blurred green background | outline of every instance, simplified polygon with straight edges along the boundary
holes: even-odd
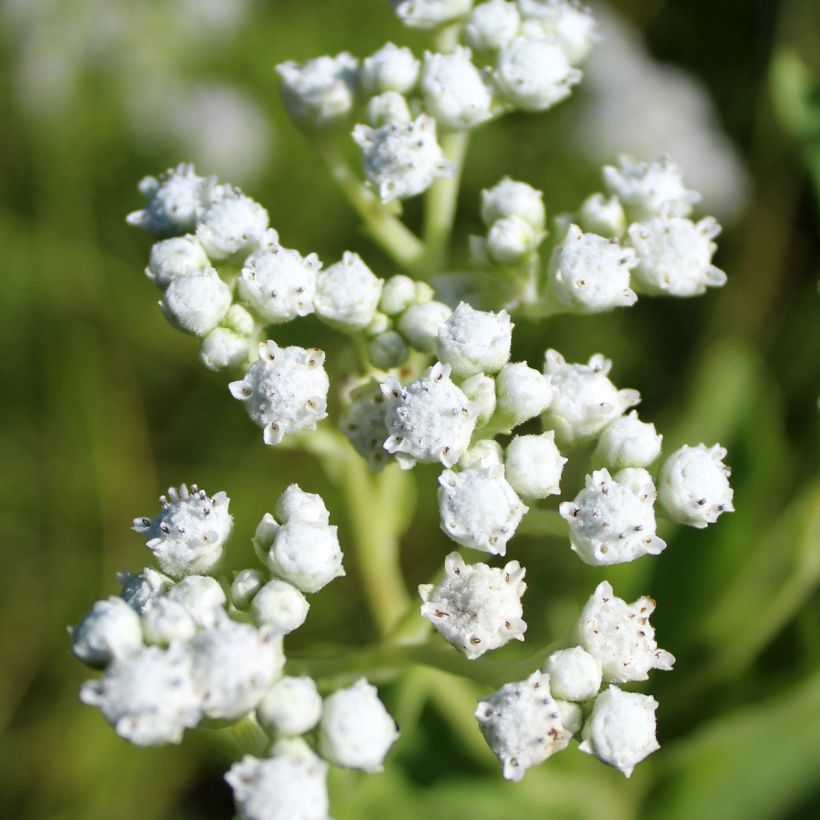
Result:
[[[820,490],[817,398],[820,390],[820,304],[817,291],[820,166],[820,6],[812,0],[620,0],[603,11],[616,47],[572,100],[546,116],[511,117],[476,134],[467,163],[455,249],[464,258],[467,233],[478,229],[478,192],[506,173],[543,189],[553,214],[600,188],[598,168],[621,148],[657,155],[671,150],[725,227],[716,262],[730,274],[726,289],[695,301],[642,301],[632,311],[518,326],[514,355],[537,365],[548,345],[575,361],[600,350],[615,360],[614,381],[643,392],[642,416],[656,422],[668,445],[719,441],[730,449],[736,511],[705,531],[668,530],[669,549],[662,556],[605,572],[582,565],[559,539],[517,536],[510,553],[528,568],[528,647],[561,636],[596,583],[606,575],[623,598],[648,592],[661,604],[655,617],[660,643],[678,657],[674,673],[654,675],[647,688],[658,698],[661,751],[640,766],[630,781],[572,749],[529,773],[522,784],[505,784],[472,723],[473,685],[422,672],[383,692],[404,730],[384,774],[333,776],[334,818],[650,818],[654,820],[820,817]],[[285,244],[332,261],[346,249],[360,251],[383,277],[395,272],[361,233],[350,209],[282,111],[273,65],[346,49],[362,57],[389,40],[422,46],[423,36],[400,29],[386,2],[275,0],[6,0],[0,4],[0,262],[1,483],[0,708],[0,816],[20,818],[225,818],[232,814],[230,794],[221,777],[235,751],[218,733],[190,733],[180,748],[137,749],[118,739],[96,712],[78,704],[77,689],[88,673],[70,657],[65,631],[96,599],[116,592],[115,570],[141,568],[147,556],[128,522],[155,508],[158,491],[186,480],[229,492],[236,518],[235,563],[249,562],[252,528],[291,480],[326,494],[343,539],[349,528],[340,494],[309,458],[263,447],[257,430],[228,395],[224,378],[199,366],[196,341],[171,330],[155,307],[156,293],[142,275],[150,240],[124,224],[124,214],[140,205],[135,182],[184,158],[230,179],[267,206]],[[289,645],[300,648],[331,640],[355,646],[374,639],[351,558],[346,576],[315,599],[308,624]],[[401,546],[409,584],[426,581],[450,548],[437,523],[435,469],[414,470],[419,507]],[[353,364],[329,331],[309,319],[288,328],[284,338],[330,348],[337,377]]]

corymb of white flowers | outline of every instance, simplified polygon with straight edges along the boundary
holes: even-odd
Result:
[[[515,548],[517,528],[536,510],[584,563],[601,567],[659,555],[668,545],[658,534],[659,517],[701,529],[733,509],[726,452],[718,443],[693,443],[669,453],[653,424],[638,417],[639,392],[615,385],[612,364],[602,353],[577,363],[548,348],[541,363],[511,360],[515,321],[569,313],[581,316],[633,306],[642,297],[701,295],[727,278],[712,262],[719,225],[710,217],[692,218],[697,197],[671,158],[623,159],[603,170],[601,191],[579,196],[577,211],[548,220],[544,192],[507,177],[483,192],[479,209],[487,232],[468,241],[482,303],[451,299],[446,274],[459,182],[471,131],[513,111],[545,111],[569,97],[598,38],[592,14],[569,0],[405,0],[393,3],[400,22],[429,33],[429,48],[421,55],[392,42],[361,58],[347,53],[279,66],[284,98],[294,121],[326,160],[371,237],[403,272],[373,270],[360,254],[341,248],[338,262],[286,247],[262,206],[234,187],[182,164],[140,184],[144,205],[127,219],[156,238],[146,269],[170,325],[200,338],[202,364],[227,374],[225,392],[243,405],[268,446],[300,448],[315,456],[346,499],[350,530],[338,530],[322,498],[291,484],[260,522],[252,543],[259,562],[228,577],[224,569],[232,526],[228,495],[182,486],[161,497],[159,511],[134,520],[154,562],[136,574],[121,573],[121,593],[97,602],[70,632],[74,655],[103,674],[82,686],[81,699],[99,709],[118,734],[139,746],[175,743],[196,726],[230,726],[249,753],[226,774],[241,818],[328,818],[327,772],[333,766],[378,772],[400,734],[367,675],[386,683],[419,662],[501,687],[474,706],[479,727],[509,780],[572,744],[628,775],[655,749],[655,699],[620,688],[673,666],[674,656],[658,647],[649,618],[656,604],[648,596],[627,604],[605,580],[597,585],[564,644],[540,651],[538,669],[511,663],[502,679],[484,656],[526,636],[525,577]],[[331,655],[286,653],[286,637],[309,620],[311,597],[345,573],[343,549],[355,551],[358,579],[382,637],[377,645]],[[418,463],[438,465],[443,572],[411,597],[397,561],[411,471]],[[277,343],[277,326],[311,314],[344,336],[362,359],[358,382],[330,390],[339,367],[333,352]],[[422,235],[401,220],[401,199],[426,197]],[[587,477],[576,487],[562,475],[567,460],[578,458]],[[350,139],[361,151],[361,174],[347,165],[342,149]],[[447,537],[462,549],[444,556]]]

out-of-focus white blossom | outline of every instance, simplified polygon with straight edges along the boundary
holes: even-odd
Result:
[[[626,216],[620,200],[615,196],[605,197],[601,192],[589,196],[582,204],[578,213],[578,222],[583,230],[595,234],[606,237],[620,237],[626,229]]]
[[[352,330],[362,329],[370,324],[379,303],[383,281],[374,274],[357,253],[345,252],[341,261],[318,273],[316,285],[315,308],[317,315],[322,319],[336,326]]]
[[[228,312],[232,300],[230,288],[219,276],[215,269],[209,267],[200,272],[174,277],[170,282],[159,304],[163,313],[171,324],[182,331],[198,336],[204,336],[218,325]]]
[[[310,731],[318,724],[322,711],[322,699],[318,692],[315,682],[310,677],[292,677],[286,676],[275,682],[257,706],[256,714],[260,724],[269,732],[295,736]]]
[[[342,415],[339,427],[355,449],[368,463],[371,470],[380,471],[392,460],[392,455],[385,450],[384,443],[388,435],[386,420],[389,405],[382,392],[381,385],[374,381],[361,386],[351,395],[352,402]]]
[[[79,624],[70,631],[72,642],[72,652],[77,659],[92,667],[104,667],[114,659],[125,658],[142,646],[142,629],[139,615],[126,601],[119,597],[111,597],[96,602],[92,608],[83,618]]]
[[[452,309],[447,305],[437,301],[429,301],[410,305],[399,318],[398,328],[401,333],[415,349],[425,353],[433,353],[438,339],[438,329],[453,313]]]
[[[401,365],[407,358],[409,354],[409,347],[403,337],[395,331],[389,330],[379,334],[370,341],[368,347],[368,352],[373,365],[382,369],[389,369]]]
[[[564,464],[568,461],[560,453],[555,443],[555,431],[548,431],[539,435],[515,436],[507,447],[505,458],[505,476],[517,493],[525,498],[540,499],[560,493],[560,482]]]
[[[365,116],[368,125],[377,128],[391,124],[406,124],[412,121],[412,114],[407,101],[402,95],[394,91],[386,91],[370,99],[367,104]]]
[[[227,601],[226,594],[217,580],[213,577],[198,575],[189,575],[167,591],[165,598],[182,604],[192,617],[197,626],[204,627],[211,623],[213,610],[222,607]]]
[[[451,316],[439,327],[436,351],[441,362],[450,366],[455,376],[464,377],[480,372],[496,373],[509,361],[513,325],[507,312],[503,310],[496,313],[476,310],[465,302],[461,302]]]
[[[253,568],[248,568],[240,571],[235,576],[230,589],[230,597],[234,606],[241,610],[248,609],[253,597],[265,583],[265,576],[260,570]]]
[[[358,60],[346,51],[333,56],[322,56],[309,60],[301,65],[293,61],[283,62],[276,67],[282,82],[282,91],[286,106],[292,117],[299,122],[310,127],[321,128],[342,120],[349,115],[354,105],[358,80]]]
[[[117,577],[122,587],[120,597],[133,609],[139,614],[157,597],[167,591],[174,583],[172,579],[150,567],[147,567],[138,575],[125,571],[118,573]]]
[[[543,232],[546,220],[546,212],[543,200],[543,193],[527,184],[505,177],[493,187],[482,191],[481,217],[487,227],[491,227],[497,220],[515,216],[525,221],[538,233]]]
[[[398,273],[384,281],[379,304],[379,310],[388,316],[394,316],[402,313],[412,304],[416,301],[416,283],[412,278]]]
[[[637,411],[633,411],[614,420],[601,433],[595,452],[597,462],[616,469],[631,467],[647,467],[660,456],[663,436],[657,432],[654,424],[641,421],[638,417]]]
[[[600,38],[596,28],[596,21],[588,9],[571,0],[517,0],[523,21],[522,31],[528,36],[535,37],[539,36],[557,41],[573,65],[583,62]]]
[[[403,95],[413,91],[418,81],[420,70],[420,62],[408,47],[401,47],[389,42],[373,54],[364,59],[362,63],[360,80],[363,90],[369,94],[380,94],[384,92],[396,92]]]
[[[412,28],[431,29],[465,16],[470,10],[473,4],[473,0],[391,0],[398,16],[405,25]]]
[[[183,642],[189,640],[195,635],[197,628],[195,621],[184,605],[164,595],[155,600],[145,611],[142,616],[142,625],[146,643],[161,645],[168,645],[174,642]]]
[[[541,238],[527,221],[516,215],[513,215],[496,220],[491,226],[486,239],[486,250],[493,262],[503,266],[514,266],[524,261],[537,247]]]
[[[497,50],[509,44],[519,32],[521,21],[516,4],[507,0],[489,0],[473,8],[464,26],[464,39],[470,46],[478,51]]]
[[[581,707],[577,703],[561,700],[555,700],[556,705],[562,725],[570,734],[575,735],[581,730],[583,722],[583,712]]]

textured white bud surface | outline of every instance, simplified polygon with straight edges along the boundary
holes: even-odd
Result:
[[[133,609],[138,613],[142,613],[147,606],[157,597],[169,589],[174,583],[170,578],[150,567],[146,567],[140,574],[136,575],[126,571],[118,573],[117,577],[122,587],[120,597]]]
[[[205,626],[211,622],[213,609],[223,607],[227,602],[226,594],[217,580],[211,577],[199,575],[190,575],[173,586],[165,595],[168,599],[182,604],[192,617],[197,626],[201,627]]]
[[[197,175],[192,164],[182,163],[175,168],[169,169],[158,177],[148,176],[139,183],[139,190],[146,199],[145,209],[129,214],[126,221],[130,224],[140,227],[157,236],[183,234],[194,229],[198,220],[208,203],[214,181]]]
[[[660,747],[656,739],[656,724],[655,711],[659,705],[652,696],[624,692],[612,685],[596,698],[592,712],[582,730],[583,741],[578,747],[580,751],[596,756],[604,762],[620,770],[628,778],[637,764]]]
[[[286,523],[297,520],[315,522],[328,525],[330,514],[323,500],[319,494],[305,492],[295,483],[288,486],[277,501],[274,512],[277,519],[282,523]]]
[[[588,197],[581,205],[578,215],[578,221],[583,230],[606,237],[620,237],[626,229],[626,216],[620,200],[615,196],[606,197],[599,192]]]
[[[279,740],[274,746],[272,756],[262,759],[247,755],[241,761],[234,763],[225,778],[232,789],[238,815],[241,820],[329,820],[329,802],[327,790],[327,765],[316,756],[304,742],[298,739]]]
[[[244,378],[228,385],[233,397],[244,402],[251,419],[263,429],[263,438],[266,444],[277,445],[286,434],[303,430],[314,430],[318,421],[326,417],[327,395],[330,382],[323,366],[325,353],[315,348],[307,349],[296,346],[281,348],[270,340],[259,345],[259,359],[250,366]]]
[[[634,221],[640,221],[660,215],[664,211],[670,208],[679,216],[686,217],[691,211],[693,205],[700,201],[700,195],[693,191],[687,190],[684,184],[680,168],[673,162],[666,158],[653,162],[642,162],[628,156],[621,156],[619,160],[619,166],[605,166],[603,170],[603,181],[609,193],[617,196],[621,201],[630,219]]]
[[[85,682],[80,691],[80,699],[86,704],[98,707],[120,736],[134,744],[142,746],[153,746],[180,742],[185,729],[195,727],[202,716],[201,699],[193,683],[190,653],[180,645],[176,645],[167,650],[156,647],[143,648],[124,659],[113,663],[102,678]]]
[[[161,645],[187,641],[195,635],[197,627],[192,616],[182,604],[167,597],[159,597],[142,613],[142,624],[146,643]]]
[[[730,469],[722,462],[728,452],[718,444],[709,447],[701,443],[696,446],[683,446],[671,454],[662,464],[659,477],[659,500],[667,514],[676,522],[702,529],[717,520],[721,513],[734,511],[732,487],[729,482]]]
[[[497,402],[496,411],[500,423],[511,428],[519,425],[541,414],[549,405],[552,399],[553,391],[549,379],[538,371],[529,367],[524,361],[505,365],[498,374],[495,381]]]
[[[416,282],[408,276],[398,274],[387,279],[382,288],[379,306],[380,311],[388,316],[393,316],[403,313],[410,305],[416,301]]]
[[[656,496],[655,488],[649,473],[642,469],[625,470],[612,477],[606,468],[587,475],[585,486],[573,502],[563,502],[559,507],[560,515],[569,523],[571,547],[585,563],[600,566],[629,562],[647,554],[656,555],[666,547],[666,543],[656,535],[656,524],[653,504]]]
[[[451,316],[439,327],[436,351],[441,362],[451,366],[453,374],[459,377],[465,377],[481,372],[496,373],[509,361],[513,326],[507,311],[502,310],[497,313],[474,310],[467,302],[461,302]]]
[[[368,354],[373,365],[378,368],[387,370],[401,365],[407,358],[409,354],[409,348],[403,337],[395,331],[388,330],[379,334],[370,341],[368,347]]]
[[[496,411],[496,386],[493,378],[482,373],[478,373],[465,379],[461,384],[461,388],[471,403],[476,414],[476,424],[480,427],[486,424]]]
[[[247,609],[249,606],[253,597],[265,583],[265,576],[260,570],[253,568],[247,568],[236,573],[230,589],[230,597],[234,606],[241,610]]]
[[[549,674],[552,694],[556,697],[569,701],[588,701],[599,693],[602,681],[601,663],[581,646],[555,651],[548,657],[543,670]]]
[[[222,324],[224,326],[238,335],[247,338],[253,334],[256,327],[256,321],[249,311],[243,306],[235,302],[229,310]]]
[[[274,574],[290,583],[303,592],[315,593],[337,577],[344,576],[345,572],[342,566],[343,554],[339,544],[336,527],[319,522],[294,519],[281,526],[277,531],[267,559],[269,567]]]
[[[358,80],[358,60],[347,52],[342,52],[333,57],[324,55],[301,64],[291,61],[280,64],[276,67],[282,82],[282,91],[286,106],[294,119],[312,127],[320,128],[344,118],[350,113],[355,101],[355,93]]]
[[[475,714],[482,732],[490,748],[502,764],[504,777],[509,780],[520,781],[528,768],[539,764],[568,746],[571,734],[562,724],[559,710],[550,692],[550,680],[547,674],[535,671],[524,681],[506,684],[488,699],[479,701]]]
[[[411,122],[413,117],[406,99],[396,91],[386,91],[370,99],[365,110],[365,117],[367,124],[374,128],[378,128],[393,123],[401,125]]]
[[[543,200],[543,193],[527,184],[505,177],[493,187],[482,191],[481,217],[488,228],[498,220],[513,216],[517,216],[530,224],[537,233],[543,232],[546,220],[546,212]]]
[[[573,224],[569,228],[562,242],[554,248],[548,268],[548,285],[553,298],[566,309],[583,314],[596,313],[633,305],[637,300],[637,295],[630,287],[630,270],[639,263],[634,249],[621,247],[617,240],[583,232],[578,226]]]
[[[486,249],[490,257],[496,264],[504,266],[513,266],[521,263],[537,248],[540,238],[528,222],[516,215],[511,215],[497,220],[493,223],[488,232],[486,240]]]
[[[154,282],[159,289],[164,290],[175,277],[199,273],[210,267],[210,263],[207,256],[195,236],[187,235],[159,241],[154,244],[151,249],[146,275]]]
[[[720,227],[714,218],[708,216],[696,223],[667,211],[661,216],[630,225],[628,232],[630,241],[637,253],[638,263],[633,273],[633,281],[639,292],[655,295],[665,295],[685,298],[705,294],[707,287],[721,287],[728,281],[725,272],[713,265],[712,258],[717,246],[712,240],[720,233]]]
[[[555,700],[556,705],[562,725],[570,734],[575,735],[581,730],[583,722],[583,712],[580,706],[576,703],[560,700]]]
[[[239,295],[267,322],[281,323],[312,313],[316,284],[316,275],[321,263],[315,253],[304,257],[296,251],[271,243],[251,254],[245,261],[238,279]]]
[[[212,612],[211,623],[190,642],[193,676],[202,699],[203,712],[210,718],[236,720],[255,707],[280,673],[285,661],[280,641],[267,631],[258,630],[250,625],[233,621],[221,610],[217,609]]]
[[[522,617],[523,613],[521,598],[526,588],[524,580],[525,571],[516,560],[509,562],[502,568],[493,568],[483,563],[467,565],[456,551],[445,558],[445,577],[436,585],[419,585],[419,593],[423,602],[421,613],[447,641],[471,660],[479,657],[486,652],[503,646],[513,639],[523,641],[527,626]]]
[[[322,712],[322,699],[318,692],[315,682],[310,677],[292,677],[286,676],[275,682],[260,702],[256,712],[260,725],[270,733],[277,733],[294,736],[303,734],[314,728],[319,722]]]
[[[507,447],[505,458],[505,474],[508,481],[518,494],[526,498],[539,499],[560,493],[560,482],[564,466],[568,460],[561,455],[554,440],[555,436],[554,430],[538,435],[515,436]]]
[[[629,467],[648,467],[660,455],[663,436],[657,433],[654,424],[641,421],[638,417],[637,410],[613,420],[601,433],[595,453],[595,461],[617,469]]]
[[[436,121],[428,115],[423,114],[408,124],[390,123],[375,129],[365,125],[357,125],[353,131],[353,138],[362,150],[364,173],[384,203],[397,199],[409,198],[423,192],[439,177],[453,176],[456,167],[445,159],[436,137]]]
[[[458,463],[461,470],[479,470],[494,467],[503,466],[504,460],[504,454],[501,445],[493,439],[481,439],[471,446],[463,454]]]
[[[197,226],[196,233],[203,248],[212,260],[222,261],[238,255],[245,255],[253,251],[262,243],[269,224],[269,215],[265,208],[237,189],[226,189],[204,212]]]
[[[551,349],[546,352],[544,372],[551,382],[554,393],[550,407],[543,417],[545,428],[555,430],[559,444],[571,446],[592,440],[613,420],[640,401],[640,395],[637,390],[627,389],[618,390],[607,376],[611,368],[611,361],[600,354],[593,355],[586,364],[568,364],[557,351]]]
[[[125,657],[142,647],[142,631],[139,614],[121,597],[111,597],[104,600],[97,601],[76,627],[71,630],[72,652],[77,659],[93,667],[103,667],[115,659]]]
[[[391,0],[398,16],[405,25],[412,28],[427,29],[432,29],[463,16],[469,12],[473,4],[473,0]]]
[[[519,14],[515,4],[506,0],[490,0],[475,7],[472,11],[464,26],[464,39],[473,48],[479,51],[486,50],[497,50],[509,44],[518,33],[521,22]]]
[[[419,378],[404,387],[395,379],[389,378],[380,387],[389,405],[386,418],[388,436],[383,445],[388,452],[394,454],[402,469],[411,469],[416,462],[431,463],[439,462],[452,468],[469,445],[475,423],[475,414],[468,399],[450,378],[450,367],[437,362]]]
[[[522,517],[528,511],[504,476],[504,469],[500,464],[484,469],[470,469],[457,473],[447,469],[440,475],[438,492],[441,529],[453,540],[462,545],[497,555],[505,555],[508,541],[513,537]]]
[[[227,368],[237,368],[247,361],[249,353],[249,348],[247,339],[224,327],[216,327],[205,336],[200,351],[200,359],[204,366],[210,370],[217,371]]]
[[[318,273],[317,278],[315,300],[315,309],[318,316],[329,323],[348,329],[363,329],[371,322],[379,302],[383,281],[374,274],[357,253],[345,252],[341,261]]]
[[[420,88],[426,111],[434,117],[440,125],[452,129],[468,129],[490,119],[493,100],[492,87],[488,77],[472,63],[470,48],[458,46],[453,52],[446,54],[425,52],[420,82]]]
[[[349,688],[338,690],[324,700],[319,730],[319,747],[321,756],[335,765],[371,772],[378,772],[382,770],[385,756],[398,737],[398,730],[395,722],[379,699],[377,689],[362,678]]]
[[[378,94],[389,91],[406,94],[414,89],[419,77],[420,63],[409,48],[397,46],[389,42],[373,54],[364,59],[361,69],[361,85],[366,94]]]
[[[572,66],[561,46],[548,40],[539,38],[518,37],[499,51],[494,76],[500,93],[513,104],[525,110],[534,111],[547,110],[570,95],[573,86],[581,81],[581,72]]]
[[[645,596],[630,604],[615,596],[610,584],[605,581],[600,583],[586,604],[572,631],[572,639],[578,641],[601,665],[604,680],[617,683],[647,680],[650,670],[655,669],[670,671],[675,661],[674,656],[658,647],[655,637],[655,631],[648,620],[655,608],[655,601]]]
[[[384,396],[379,382],[370,382],[357,389],[351,397],[353,401],[340,418],[340,428],[355,449],[368,463],[371,470],[380,472],[393,457],[384,448],[384,442],[388,435],[386,420],[389,405]]]
[[[555,40],[559,43],[572,64],[578,64],[586,58],[600,37],[596,31],[596,22],[589,10],[572,0],[517,0],[524,22],[524,31],[531,36],[540,36]]]
[[[399,331],[416,350],[426,353],[434,353],[438,337],[438,328],[453,314],[451,308],[445,304],[437,301],[429,301],[421,303],[410,305],[400,317],[398,327]]]
[[[272,580],[266,584],[257,592],[252,601],[250,611],[254,620],[257,625],[266,627],[272,633],[278,635],[287,635],[301,626],[305,622],[310,605],[304,595],[292,584],[279,580]]]
[[[171,280],[159,304],[164,315],[173,326],[192,335],[203,336],[217,326],[227,313],[232,300],[230,288],[219,276],[215,269],[209,267],[201,272],[178,276]]]
[[[142,517],[134,519],[132,529],[145,535],[147,545],[165,573],[175,578],[206,572],[214,568],[222,556],[222,549],[232,529],[232,517],[229,512],[229,499],[223,490],[210,497],[193,484],[190,492],[184,483],[179,489],[169,488],[167,496],[160,496],[161,512],[153,518]]]

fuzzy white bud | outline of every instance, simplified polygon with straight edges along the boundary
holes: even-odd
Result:
[[[376,336],[368,344],[368,356],[375,367],[385,370],[399,366],[406,360],[409,354],[409,347],[401,335],[395,331],[389,330]]]
[[[217,371],[228,368],[238,368],[247,361],[249,353],[248,340],[225,327],[216,327],[205,336],[200,351],[200,359],[204,366],[210,370]]]
[[[309,60],[301,65],[290,60],[275,67],[282,81],[282,91],[286,106],[294,119],[310,127],[323,128],[347,117],[353,108],[358,77],[358,60],[347,52],[342,52],[334,57],[324,56]]]
[[[422,303],[410,305],[400,317],[398,327],[399,331],[416,350],[425,353],[434,353],[438,337],[438,329],[453,313],[450,307],[438,301],[428,301]]]
[[[388,435],[386,420],[389,405],[384,396],[379,382],[370,382],[358,388],[351,396],[352,403],[344,412],[340,420],[340,428],[355,449],[368,463],[371,470],[380,472],[393,457],[384,449],[384,442]]]
[[[322,711],[322,699],[318,692],[315,682],[309,677],[292,677],[286,676],[275,682],[257,706],[256,714],[260,724],[267,732],[294,736],[303,734],[314,728],[319,722]]]
[[[476,423],[478,427],[485,425],[492,417],[496,409],[496,385],[494,379],[481,372],[465,379],[460,387],[471,403],[476,414]]]
[[[146,567],[138,576],[125,570],[117,574],[117,578],[122,587],[120,597],[133,609],[140,615],[150,603],[173,586],[172,579],[150,567]]]
[[[480,470],[499,466],[503,467],[504,459],[504,453],[500,444],[492,439],[481,439],[471,446],[461,457],[458,463],[459,468],[463,471],[470,470]]]
[[[638,417],[637,411],[633,411],[614,420],[602,432],[593,458],[599,463],[617,469],[629,467],[647,467],[660,456],[663,436],[657,433],[654,424],[641,421]]]
[[[441,362],[450,365],[455,376],[464,377],[480,372],[496,373],[509,361],[511,347],[513,323],[505,310],[495,313],[475,310],[465,302],[461,302],[453,314],[439,327],[436,351]]]
[[[596,22],[589,10],[571,0],[518,0],[518,5],[524,20],[523,29],[527,35],[552,39],[558,42],[572,64],[576,65],[586,58],[600,37],[596,31]]]
[[[507,447],[505,458],[505,474],[508,481],[518,494],[529,499],[540,499],[560,493],[560,482],[564,466],[568,460],[561,455],[556,444],[554,430],[538,435],[515,436]]]
[[[342,566],[343,554],[338,541],[337,527],[314,521],[292,519],[277,529],[266,561],[273,574],[285,580],[303,592],[315,593],[336,578],[346,575]]]
[[[200,273],[211,266],[208,258],[195,236],[187,235],[155,242],[151,249],[148,266],[146,270],[146,274],[160,290],[165,290],[175,277]]]
[[[200,272],[179,276],[171,280],[159,304],[164,315],[173,326],[187,333],[198,336],[203,336],[216,327],[227,313],[232,301],[230,288],[219,276],[215,269],[208,268]]]
[[[76,627],[70,630],[72,642],[72,653],[77,659],[90,666],[97,668],[104,667],[114,659],[126,657],[142,646],[142,631],[139,614],[120,597],[111,597],[97,602]]]
[[[521,263],[534,252],[540,242],[540,235],[536,234],[531,225],[519,216],[513,215],[496,220],[491,226],[486,239],[486,250],[493,262],[502,266],[514,266]]]
[[[496,416],[500,425],[509,428],[513,428],[541,414],[549,405],[552,399],[553,391],[549,379],[538,371],[529,367],[524,361],[505,365],[498,374],[495,381],[497,402],[496,407]]]
[[[304,492],[297,484],[290,484],[278,499],[274,511],[277,519],[283,524],[293,521],[305,521],[319,523],[325,525],[329,524],[329,512],[320,494]]]
[[[581,708],[577,703],[560,700],[555,700],[556,705],[562,725],[570,734],[575,735],[581,730],[583,723],[583,712]]]
[[[355,330],[363,329],[370,324],[379,303],[383,281],[374,274],[357,253],[345,252],[341,261],[318,273],[316,286],[315,307],[317,316],[335,326]]]
[[[272,580],[263,586],[254,596],[250,607],[250,611],[255,623],[260,627],[264,626],[272,633],[278,635],[287,635],[301,626],[305,622],[310,605],[304,595],[293,585],[284,581]]]
[[[196,634],[197,626],[188,610],[180,603],[167,597],[160,597],[151,604],[142,615],[142,624],[146,643],[160,645],[168,645],[175,642],[183,642],[192,638]]]
[[[196,235],[203,248],[211,259],[220,261],[247,254],[253,251],[262,244],[269,224],[269,215],[265,208],[237,189],[224,186],[221,195],[212,202],[204,212],[197,226]]]
[[[505,177],[493,187],[482,191],[481,217],[487,227],[492,226],[497,220],[515,216],[527,222],[539,234],[545,230],[546,212],[543,200],[543,193],[527,184]]]
[[[578,215],[578,221],[583,230],[606,237],[620,237],[626,229],[626,216],[620,200],[615,196],[606,197],[601,193],[596,193],[588,197],[581,205]]]
[[[365,110],[365,118],[368,125],[377,128],[391,124],[396,124],[400,125],[409,123],[412,119],[412,113],[405,97],[394,91],[386,91],[370,99]]]
[[[506,0],[490,0],[475,7],[472,11],[464,26],[464,39],[473,48],[479,51],[499,49],[509,44],[518,33],[521,21],[515,4]]]
[[[397,46],[389,42],[364,60],[361,69],[361,86],[367,94],[380,94],[384,92],[395,92],[406,95],[414,89],[418,81],[420,69],[420,63],[409,48]]]
[[[247,609],[249,607],[253,597],[265,583],[265,576],[260,570],[253,568],[248,568],[240,571],[236,574],[231,586],[230,595],[231,600],[234,606],[241,610]]]
[[[473,4],[473,0],[391,0],[399,18],[408,28],[431,29],[464,16],[469,12]]]
[[[544,671],[549,674],[551,691],[554,696],[569,701],[584,701],[589,700],[597,695],[602,683],[602,671],[600,662],[582,647],[577,646],[553,652],[548,658],[544,666]]]
[[[416,301],[416,282],[408,276],[397,274],[385,280],[382,289],[379,306],[381,312],[391,317],[402,313],[412,304]]]
[[[211,623],[213,610],[223,606],[228,602],[224,591],[219,583],[215,578],[199,575],[190,575],[176,584],[166,593],[165,597],[184,606],[192,617],[197,626],[203,627]]]

